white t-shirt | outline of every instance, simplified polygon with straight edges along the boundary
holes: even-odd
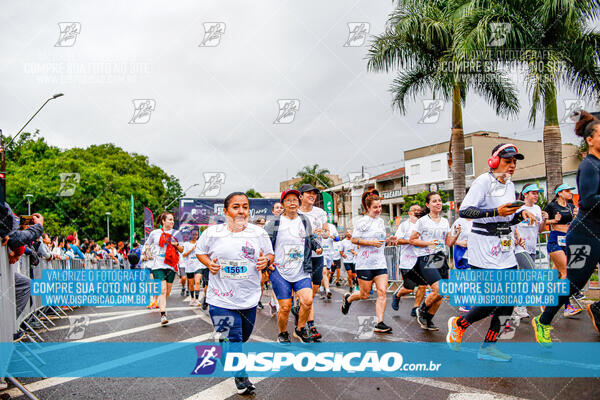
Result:
[[[339,260],[342,258],[340,252],[341,251],[343,250],[342,243],[343,242],[338,241],[334,241],[333,246],[333,251],[332,260]]]
[[[530,254],[535,254],[539,233],[539,227],[542,221],[542,210],[536,203],[533,206],[529,207],[525,205],[520,208],[518,212],[525,210],[529,211],[536,216],[536,222],[530,226],[526,220],[514,226],[516,227],[521,238],[525,239],[525,248],[515,244],[515,253],[526,252]]]
[[[415,247],[409,244],[400,245],[400,251],[399,268],[404,269],[412,269],[416,263],[417,257],[415,251]],[[395,234],[396,237],[400,239],[409,240],[412,233],[415,229],[416,223],[412,223],[409,218],[400,224]]]
[[[512,181],[507,181],[504,185],[500,182],[490,173],[484,173],[475,179],[465,197],[463,201],[460,209],[463,210],[469,207],[475,207],[483,209],[493,209],[499,207],[500,205],[516,201],[515,188]],[[516,259],[513,251],[502,251],[501,240],[499,236],[487,236],[476,233],[477,228],[473,227],[468,239],[468,259],[470,265],[482,268],[491,269],[504,269],[513,267],[517,265]],[[485,218],[473,219],[474,223],[505,222],[512,221],[513,215],[504,217],[500,216]],[[513,243],[514,245],[514,236],[511,234]]]
[[[272,244],[265,230],[259,226],[250,224],[241,232],[232,232],[228,229],[227,224],[219,224],[208,227],[199,238],[196,247],[196,254],[207,254],[211,260],[217,259],[222,269],[216,274],[210,274],[207,292],[207,304],[228,309],[248,309],[256,306],[261,296],[261,272],[257,270],[256,263],[261,251],[264,255],[273,254]]]
[[[414,251],[417,257],[425,256],[436,253],[441,251],[445,251],[445,240],[450,228],[448,220],[444,217],[440,217],[440,221],[436,223],[428,214],[417,220],[413,231],[420,233],[419,239],[423,241],[432,241],[437,240],[439,244],[435,247],[420,247],[414,246]]]
[[[327,224],[327,213],[322,209],[318,207],[313,206],[312,210],[309,212],[303,212],[300,210],[297,212],[306,216],[311,224],[311,228],[314,235],[315,229],[322,229],[324,224]],[[322,238],[319,234],[316,237],[317,242],[322,245]],[[311,258],[320,257],[315,251],[312,251]],[[325,253],[325,250],[322,251]]]
[[[306,234],[304,226],[300,217],[292,219],[282,215],[280,221],[277,237],[276,246],[274,250],[275,258],[275,267],[284,279],[290,282],[296,282],[306,278],[310,278],[310,273],[304,272],[303,268],[304,254],[304,242]]]
[[[199,269],[203,269],[207,267],[199,261],[196,256],[196,246],[197,242],[193,244],[189,242],[185,242],[183,245],[184,249],[183,253],[186,253],[191,250],[191,251],[187,257],[183,257],[183,264],[185,268],[185,273],[194,273]]]
[[[462,258],[468,259],[468,245],[469,235],[471,231],[473,220],[469,220],[464,218],[459,218],[452,224],[451,231],[453,235],[457,226],[461,225],[461,231],[456,241],[467,241],[467,249],[464,254]]]
[[[159,246],[160,238],[163,232],[162,229],[154,229],[150,234],[145,244],[149,249],[150,247],[150,252],[153,258],[149,263],[150,269],[169,269],[174,270],[174,268],[164,262],[165,254],[167,246],[166,243],[163,247]],[[169,230],[164,232],[173,236],[176,240],[180,241],[181,237],[180,232],[174,229]],[[181,253],[180,258],[181,260]]]
[[[387,269],[386,259],[384,255],[385,243],[381,247],[369,246],[358,246],[358,254],[355,261],[356,265],[355,270],[364,270]],[[386,236],[385,224],[382,218],[375,218],[365,215],[358,220],[352,234],[352,239],[377,240],[385,240]]]
[[[355,261],[355,257],[353,253],[349,250],[354,250],[356,253],[358,250],[357,246],[352,243],[351,240],[345,238],[341,241],[342,249],[346,257],[341,260],[345,263],[354,263]]]
[[[336,227],[332,224],[328,224],[329,234],[328,238],[322,240],[323,252],[324,257],[329,260],[334,260],[334,238],[339,236],[338,235]]]

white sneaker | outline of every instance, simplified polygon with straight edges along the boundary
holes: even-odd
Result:
[[[529,318],[530,316],[528,313],[527,308],[523,306],[519,306],[514,308],[514,314],[518,317],[522,319],[525,318]]]
[[[186,297],[181,301],[186,302],[190,302],[192,300],[191,296],[188,296]]]
[[[198,304],[197,300],[196,299],[192,299],[189,304],[190,307],[197,306]]]
[[[161,316],[161,325],[165,325],[168,324],[169,321],[168,320],[166,314]]]

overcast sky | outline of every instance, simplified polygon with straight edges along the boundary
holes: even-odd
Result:
[[[348,22],[367,22],[370,34],[380,33],[394,4],[390,1],[185,1],[126,1],[107,0],[92,2],[56,1],[3,1],[0,7],[2,30],[0,37],[0,129],[11,136],[51,94],[61,92],[66,95],[49,103],[29,126],[29,130],[38,129],[50,144],[64,148],[112,142],[127,150],[147,155],[152,162],[180,179],[183,188],[199,183],[188,195],[198,195],[204,186],[203,172],[224,172],[226,176],[221,195],[237,190],[279,191],[279,182],[295,175],[302,166],[316,163],[343,177],[364,167],[372,175],[402,166],[403,150],[448,140],[450,133],[450,104],[446,104],[437,123],[418,123],[424,113],[422,101],[432,97],[428,93],[410,103],[406,116],[392,109],[388,89],[394,75],[367,73],[365,57],[369,40],[362,47],[359,40],[344,46],[349,36]],[[525,89],[520,92],[521,114],[510,122],[496,116],[492,108],[474,94],[469,96],[463,113],[465,133],[480,130],[493,130],[507,136],[530,140],[541,139],[543,120],[533,130],[528,123],[529,103]],[[134,98],[155,100],[155,107],[146,123],[130,123],[134,115]],[[299,107],[292,122],[276,124],[281,99],[298,99]],[[205,35],[204,23],[221,22],[225,33],[201,46]],[[75,41],[59,32],[61,22],[77,22]],[[564,100],[577,98],[562,87],[558,99],[559,118],[565,112]],[[562,125],[564,142],[578,143],[571,124]]]

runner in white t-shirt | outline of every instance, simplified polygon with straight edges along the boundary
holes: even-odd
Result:
[[[392,328],[383,322],[387,298],[388,273],[384,250],[386,243],[395,243],[396,239],[393,237],[386,239],[385,223],[381,217],[381,202],[378,191],[371,190],[364,193],[362,197],[362,204],[367,213],[356,222],[352,236],[352,242],[359,247],[355,266],[359,284],[359,292],[345,294],[342,301],[341,312],[347,314],[351,304],[355,301],[368,299],[374,282],[377,290],[377,299],[375,304],[377,323],[374,328],[374,332],[381,333],[391,333]]]
[[[189,240],[183,244],[184,248],[182,255],[188,284],[188,288],[190,292],[190,306],[200,306],[199,299],[199,295],[201,290],[202,280],[203,276],[208,273],[206,266],[200,262],[196,256],[196,244],[199,237],[199,227],[195,226],[188,232]]]
[[[200,261],[207,266],[211,274],[208,282],[207,299],[210,315],[216,331],[226,337],[229,342],[246,342],[252,333],[256,317],[256,308],[261,295],[261,272],[273,262],[274,256],[271,242],[265,230],[257,225],[249,224],[249,201],[247,195],[241,192],[233,192],[224,199],[224,212],[227,223],[211,226],[204,231],[197,243],[196,253]],[[235,381],[239,394],[250,394],[255,388],[246,376],[238,376]]]
[[[323,277],[322,284],[319,290],[321,294],[321,298],[331,299],[332,295],[329,287],[331,279],[332,273],[333,257],[335,252],[334,247],[335,238],[339,238],[335,225],[328,223],[329,233],[327,237],[322,240],[322,246],[324,258],[324,263],[325,267],[323,271]]]
[[[535,223],[529,226],[529,221],[523,221],[515,226],[515,256],[519,269],[535,269],[535,263],[538,239],[539,235],[543,230],[549,217],[547,212],[541,210],[537,203],[540,189],[536,183],[531,183],[524,186],[521,192],[520,199],[526,203],[518,211],[526,210],[530,211],[535,217]],[[521,318],[528,318],[529,314],[526,307],[522,306],[516,306],[514,310],[514,316]]]
[[[309,252],[314,248],[319,254],[323,251],[312,237],[312,233],[310,223],[306,217],[297,213],[300,203],[300,193],[293,189],[282,192],[281,201],[284,207],[284,214],[269,222],[266,228],[273,245],[275,257],[272,271],[269,278],[275,295],[279,302],[278,323],[279,330],[278,343],[290,343],[290,338],[287,330],[288,320],[292,305],[293,293],[295,293],[300,303],[299,316],[293,335],[302,341],[308,343],[314,341],[305,326],[312,307],[313,299],[311,274],[312,262]]]
[[[298,213],[306,216],[310,221],[313,234],[320,246],[323,239],[328,237],[329,233],[327,218],[327,213],[321,208],[314,206],[319,190],[310,184],[302,184],[299,189],[301,196],[301,204]],[[323,259],[323,255],[318,255],[314,250],[311,254],[312,266],[312,277],[313,297],[316,295],[323,280],[323,272],[325,268]],[[314,301],[307,324],[309,332],[314,340],[320,340],[322,337],[315,326],[314,317]],[[299,306],[297,305],[291,310],[296,319],[298,316]]]
[[[153,279],[161,281],[161,293],[158,300],[161,317],[161,324],[165,325],[169,323],[166,313],[166,308],[167,298],[169,297],[178,266],[180,254],[183,250],[183,246],[179,243],[182,239],[179,231],[173,229],[174,223],[173,213],[165,212],[160,215],[158,219],[161,229],[156,229],[151,232],[145,244],[149,249],[152,259],[151,266]]]
[[[342,247],[341,254],[343,264],[347,274],[348,285],[349,287],[349,292],[352,293],[355,287],[358,283],[356,279],[355,266],[355,257],[357,254],[358,247],[352,243],[352,231],[348,229],[345,234],[345,238],[341,242]]]
[[[272,293],[271,298],[269,302],[270,309],[270,313],[271,317],[274,317],[279,311],[279,303],[277,299],[273,290],[272,289]],[[284,209],[282,204],[281,202],[277,202],[273,204],[272,209],[273,216],[269,219],[273,219],[275,217],[279,216],[283,213]]]
[[[517,160],[523,160],[524,156],[518,153],[516,146],[509,144],[499,144],[493,150],[488,162],[491,171],[481,175],[474,180],[461,205],[459,213],[460,217],[473,219],[473,226],[468,239],[468,255],[469,265],[474,269],[494,269],[498,270],[516,268],[517,264],[514,252],[512,226],[529,218],[532,225],[536,217],[526,210],[517,213],[521,205],[515,202],[515,189],[511,178],[515,171]],[[495,345],[501,330],[513,312],[513,306],[474,306],[466,315],[459,317],[451,317],[448,321],[448,332],[446,340],[452,350],[459,350],[464,332],[470,325],[493,314],[489,328],[485,336],[485,341],[478,354],[478,358],[495,361],[509,361],[512,357],[499,351]]]
[[[400,245],[399,266],[400,272],[403,278],[403,285],[398,288],[394,293],[392,297],[392,307],[396,312],[399,308],[400,297],[412,293],[416,288],[414,304],[411,313],[411,317],[416,317],[416,310],[420,305],[425,295],[427,285],[418,285],[410,279],[407,273],[412,269],[416,262],[417,257],[414,251],[414,247],[409,242],[412,232],[415,228],[416,223],[418,219],[417,215],[421,212],[421,208],[417,203],[410,206],[408,213],[409,218],[402,222],[397,229],[395,236],[397,240],[396,245]]]
[[[417,221],[409,241],[414,247],[414,252],[417,257],[414,267],[404,275],[419,285],[430,285],[432,290],[416,311],[416,319],[422,329],[434,331],[439,330],[433,322],[433,318],[441,303],[442,297],[439,293],[438,280],[448,278],[447,247],[453,246],[458,236],[457,232],[451,235],[448,220],[441,216],[443,206],[440,194],[436,192],[429,192],[426,197],[426,210],[421,212],[421,216]]]
[[[335,275],[336,279],[335,285],[338,287],[341,286],[340,280],[341,266],[341,262],[342,258],[341,253],[343,249],[339,235],[334,238],[332,258],[333,260],[330,274],[329,283],[332,284],[334,275]]]

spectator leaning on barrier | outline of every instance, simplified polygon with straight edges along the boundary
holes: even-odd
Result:
[[[31,216],[34,224],[23,230],[19,230],[19,219],[13,212],[8,203],[4,202],[0,207],[0,236],[2,239],[2,246],[8,246],[9,264],[15,264],[25,252],[25,244],[29,244],[35,241],[42,235],[44,219],[40,214],[36,213]],[[14,275],[15,281],[15,293],[16,313],[17,317],[21,314],[30,298],[30,279],[16,271]]]
[[[77,240],[73,235],[69,235],[66,239],[66,246],[73,254],[73,258],[84,259],[84,255],[76,244]]]

